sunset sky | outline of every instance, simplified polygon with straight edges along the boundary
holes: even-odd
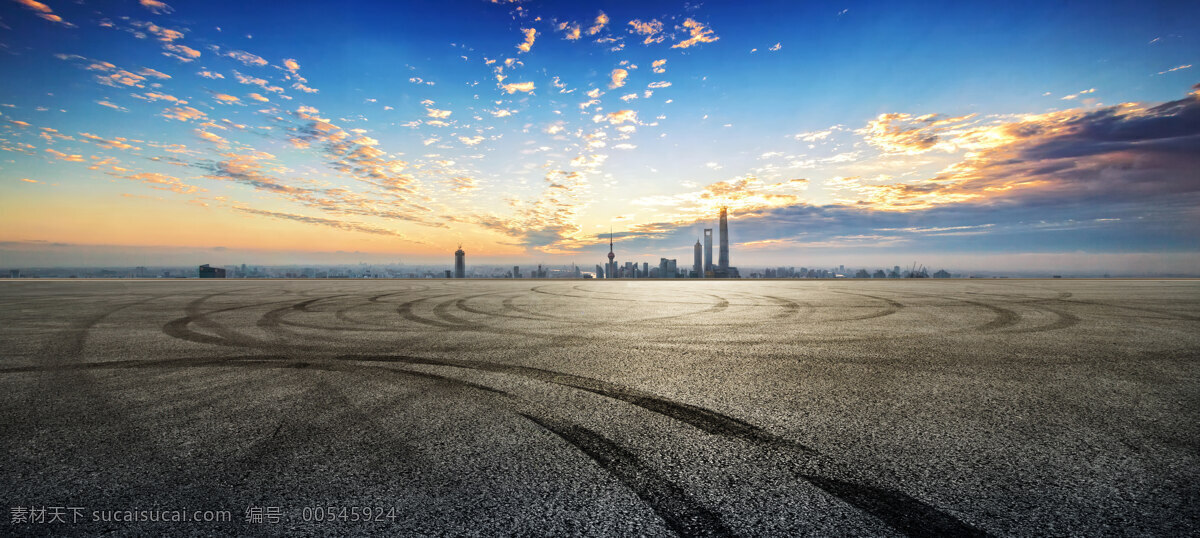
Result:
[[[188,263],[343,262],[369,261],[446,262],[460,242],[473,262],[603,262],[611,226],[620,262],[690,257],[692,245],[723,204],[731,208],[732,266],[840,263],[888,267],[916,260],[964,267],[1136,267],[1200,274],[1200,2],[918,2],[518,2],[488,1],[328,2],[0,0],[0,264],[154,264],[157,257]]]

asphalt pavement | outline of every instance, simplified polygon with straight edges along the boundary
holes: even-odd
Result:
[[[0,281],[0,500],[8,513],[0,523],[2,535],[700,535],[997,535],[1197,535],[1200,522],[1200,281],[1138,280],[885,280],[659,281],[519,280],[192,280],[157,281]]]

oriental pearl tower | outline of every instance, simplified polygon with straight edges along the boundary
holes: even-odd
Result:
[[[607,270],[607,278],[615,278],[615,268],[616,268],[614,259],[615,257],[613,250],[612,232],[610,227],[610,251],[607,256],[609,260]]]

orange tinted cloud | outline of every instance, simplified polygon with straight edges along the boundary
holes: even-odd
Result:
[[[683,24],[684,29],[688,31],[690,37],[671,46],[674,48],[687,48],[702,43],[710,43],[720,40],[709,27],[688,17]]]

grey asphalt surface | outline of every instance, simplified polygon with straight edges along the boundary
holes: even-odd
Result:
[[[1115,535],[1186,536],[1200,531],[1200,281],[959,280],[931,281],[592,281],[551,280],[297,281],[0,281],[0,499],[6,511],[0,534],[283,535]],[[230,522],[92,522],[93,510],[230,510]],[[12,507],[83,507],[78,523],[12,524]],[[252,508],[279,507],[279,523],[246,522]],[[378,521],[354,521],[354,507],[384,508]],[[319,507],[346,520],[317,521]]]

